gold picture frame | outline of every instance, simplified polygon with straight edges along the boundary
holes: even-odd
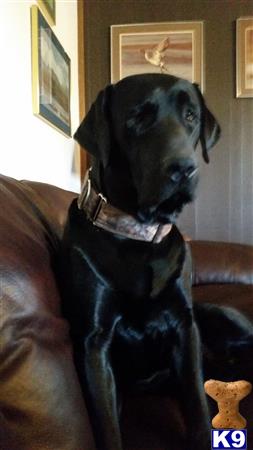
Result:
[[[34,114],[38,116],[62,133],[70,138],[71,134],[70,92],[71,86],[70,59],[37,6],[31,6],[32,62],[32,88],[33,110]]]
[[[236,96],[239,98],[244,98],[253,97],[253,17],[246,17],[237,19],[236,24],[236,65],[237,69],[236,80]]]
[[[111,25],[111,82],[114,83],[126,76],[141,73],[152,72],[157,73],[162,72],[167,73],[187,79],[198,84],[203,92],[204,90],[204,66],[203,43],[203,21],[190,22],[171,22],[119,25]]]
[[[46,19],[51,26],[55,25],[56,21],[56,0],[37,0],[39,7]]]

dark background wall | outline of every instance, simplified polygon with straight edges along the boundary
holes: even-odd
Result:
[[[110,82],[110,25],[118,24],[173,21],[204,20],[205,95],[208,106],[214,113],[222,127],[222,138],[211,154],[211,161],[208,166],[202,161],[201,166],[201,179],[196,202],[185,210],[180,220],[181,229],[193,238],[241,242],[253,244],[253,99],[235,98],[236,72],[236,18],[253,15],[253,2],[246,0],[86,0],[84,14],[86,83],[86,99],[88,108],[100,89]]]

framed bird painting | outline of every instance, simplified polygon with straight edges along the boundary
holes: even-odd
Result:
[[[111,25],[111,82],[114,83],[127,76],[135,74],[148,73],[168,73],[198,83],[202,91],[204,91],[203,21],[193,22],[172,22],[118,25]]]

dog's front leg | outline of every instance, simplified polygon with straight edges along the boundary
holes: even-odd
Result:
[[[117,394],[113,370],[111,366],[109,353],[111,340],[110,336],[106,335],[101,330],[97,330],[85,339],[85,356],[84,360],[85,372],[85,393],[88,405],[89,412],[95,434],[95,439],[98,450],[122,450],[119,424],[117,398]]]
[[[203,385],[202,368],[198,330],[194,321],[191,326],[186,330],[182,331],[182,339],[180,349],[180,356],[178,359],[177,376],[179,381],[180,399],[181,408],[185,422],[186,428],[187,450],[210,450],[210,423],[208,405]]]
[[[84,396],[86,401],[90,419],[94,434],[97,450],[122,450],[121,439],[119,425],[116,384],[113,371],[110,360],[110,349],[116,325],[120,317],[110,318],[113,319],[104,324],[105,314],[98,315],[95,319],[91,320],[92,328],[89,326],[89,332],[82,336],[73,336],[74,352],[75,362]]]
[[[179,382],[179,399],[186,426],[187,450],[210,450],[210,421],[208,403],[204,389],[203,374],[201,349],[199,331],[195,321],[192,305],[191,274],[192,266],[189,246],[186,246],[186,255],[182,270],[181,277],[175,285],[177,301],[183,306],[184,311],[181,315],[181,320],[178,325],[179,347],[177,347],[175,357],[177,374],[177,378]]]

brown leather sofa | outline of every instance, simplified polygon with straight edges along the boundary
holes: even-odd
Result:
[[[72,360],[71,346],[68,335],[68,327],[61,315],[60,299],[51,264],[59,243],[70,202],[75,194],[44,184],[25,181],[21,182],[2,176],[0,180],[0,298],[1,302],[0,363],[0,450],[94,450],[94,444],[86,409],[81,394]],[[253,246],[198,241],[191,243],[194,263],[194,294],[197,300],[234,305],[253,319]],[[172,400],[149,397],[139,397],[126,399],[122,423],[124,444],[127,450],[181,450],[183,445],[181,441],[184,431],[176,405]],[[253,450],[253,395],[244,400],[243,411],[248,420],[248,450]]]

